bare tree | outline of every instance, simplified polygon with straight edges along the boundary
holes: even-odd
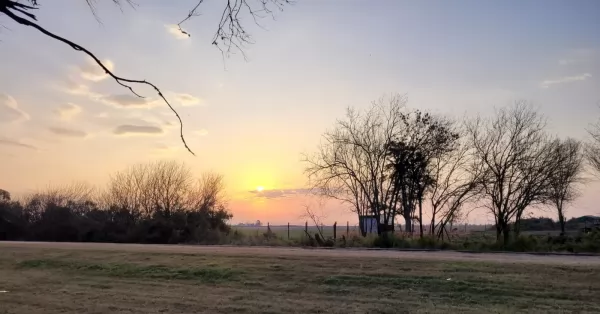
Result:
[[[561,233],[565,234],[565,205],[574,200],[578,197],[578,192],[577,185],[582,182],[583,166],[583,147],[580,141],[572,139],[568,139],[563,141],[557,140],[552,144],[552,155],[555,161],[550,171],[550,179],[548,189],[548,199],[556,208],[561,228]]]
[[[211,172],[205,172],[197,182],[193,185],[192,185],[186,197],[187,208],[194,211],[218,208],[224,208],[226,205],[225,195],[224,194],[225,188],[223,176],[219,174]]]
[[[464,204],[475,200],[479,193],[478,188],[479,186],[478,181],[481,174],[479,169],[473,167],[471,156],[472,152],[470,145],[462,137],[455,147],[439,158],[435,159],[431,166],[431,172],[433,183],[430,188],[429,195],[431,210],[430,232],[431,236],[437,235],[438,238],[443,238],[446,226],[459,218]]]
[[[498,241],[504,235],[504,243],[509,242],[509,222],[514,221],[514,233],[518,236],[520,220],[527,207],[545,202],[546,193],[553,161],[548,137],[544,131],[545,125],[545,119],[522,100],[511,107],[498,110],[492,119],[486,120],[479,118],[468,124],[467,129],[473,150],[473,156],[476,167],[482,170],[483,175],[480,181],[482,185],[482,196],[486,201],[486,207],[494,214]]]
[[[258,24],[258,20],[266,15],[273,15],[274,10],[282,10],[285,5],[291,4],[292,0],[223,0],[224,6],[218,26],[212,42],[222,53],[224,57],[229,55],[232,51],[232,47],[243,53],[244,46],[253,42],[242,21],[245,12]],[[150,86],[172,111],[180,123],[180,137],[185,147],[190,153],[194,154],[187,144],[183,135],[183,123],[180,116],[158,87],[149,81],[125,78],[114,73],[92,52],[84,47],[64,37],[50,31],[38,24],[34,11],[40,9],[39,0],[25,0],[30,4],[25,4],[18,0],[0,0],[0,14],[4,14],[13,21],[21,25],[32,27],[44,35],[63,43],[77,51],[81,51],[91,58],[102,70],[120,85],[128,89],[135,95],[144,98],[133,90],[132,84],[137,84]],[[189,11],[188,15],[177,24],[181,33],[191,36],[189,32],[182,30],[182,24],[195,17],[200,15],[200,7],[204,0],[198,0],[195,6]],[[100,21],[95,9],[96,0],[86,0],[95,18]],[[120,6],[123,1],[132,6],[134,5],[133,0],[110,0],[115,4]]]
[[[378,101],[374,102],[370,108],[362,113],[348,108],[346,119],[338,121],[332,130],[325,132],[315,154],[304,156],[304,161],[307,165],[305,170],[314,191],[323,196],[338,200],[351,206],[351,210],[359,216],[370,214],[375,216],[379,224],[393,226],[395,217],[397,213],[397,199],[392,199],[392,186],[390,178],[390,171],[387,166],[388,146],[404,126],[402,120],[406,97],[399,95],[394,95],[389,98],[382,98]],[[366,230],[360,228],[364,235]]]
[[[591,141],[586,145],[585,150],[585,156],[588,162],[597,176],[600,176],[600,119],[588,129],[588,132],[591,137]]]
[[[104,199],[108,206],[115,206],[127,210],[136,215],[142,215],[149,216],[153,214],[158,210],[162,211],[167,215],[176,210],[182,210],[187,201],[187,197],[192,186],[192,177],[189,168],[184,165],[171,161],[162,161],[160,162],[136,165],[111,177]]]
[[[317,229],[318,233],[319,236],[320,234],[321,240],[325,239],[323,232],[323,225],[322,220],[326,218],[326,216],[321,209],[321,213],[317,213],[316,211],[312,209],[310,205],[305,204],[303,206],[305,210],[304,214],[300,217],[309,219],[313,222]],[[319,203],[319,208],[321,208],[322,203]],[[307,236],[312,237],[308,233]]]

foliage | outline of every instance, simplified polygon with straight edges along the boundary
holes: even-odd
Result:
[[[436,160],[445,158],[447,154],[455,149],[460,135],[453,131],[451,122],[426,112],[415,110],[410,112],[401,114],[401,119],[403,126],[398,133],[394,134],[393,139],[387,146],[389,162],[387,167],[391,169],[392,193],[392,198],[400,201],[402,208],[401,212],[406,222],[406,231],[412,232],[412,222],[417,206],[419,211],[418,218],[421,236],[423,235],[422,206],[426,191],[435,184],[432,166]]]
[[[80,185],[74,185],[69,188],[55,189],[32,194],[21,201],[0,201],[0,240],[12,240],[90,242],[178,243],[197,243],[210,244],[217,243],[231,230],[227,223],[232,216],[226,209],[222,194],[223,185],[221,177],[213,174],[208,174],[195,184],[185,166],[173,163],[163,162],[134,167],[114,177],[105,193],[98,202],[92,200],[91,194],[79,192],[88,190],[82,189]],[[123,178],[137,178],[136,184]]]

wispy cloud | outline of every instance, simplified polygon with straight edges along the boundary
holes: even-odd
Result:
[[[84,79],[96,82],[103,80],[108,78],[108,74],[94,61],[92,59],[88,58],[86,63],[81,65],[77,67],[80,75]],[[112,61],[107,59],[107,60],[102,61],[108,70],[113,71],[114,69],[114,65]]]
[[[563,66],[575,63],[578,61],[574,59],[560,59],[558,63]]]
[[[566,66],[574,64],[584,63],[588,61],[593,58],[597,54],[593,49],[583,48],[580,49],[572,49],[568,51],[565,55],[565,57],[559,60],[558,64],[562,66]]]
[[[540,83],[541,88],[548,88],[553,85],[557,85],[562,84],[575,82],[580,81],[584,81],[592,77],[592,75],[588,73],[584,73],[584,74],[573,76],[569,76],[556,79],[551,79],[545,80]]]
[[[178,93],[174,96],[176,100],[182,106],[192,106],[201,104],[201,99],[196,97],[189,94],[182,93]]]
[[[114,129],[112,133],[116,135],[159,135],[164,133],[164,130],[161,128],[156,126],[138,125],[119,125]]]
[[[20,142],[20,141],[4,137],[0,137],[0,145],[17,147],[29,149],[34,150],[38,150],[38,148],[32,145],[27,144]]]
[[[67,104],[62,105],[55,109],[53,113],[57,114],[60,119],[65,120],[70,120],[82,112],[82,108],[79,106],[71,103],[67,103]]]
[[[208,130],[204,129],[200,129],[200,130],[193,131],[193,135],[194,134],[198,136],[207,136],[208,134]]]
[[[141,98],[134,95],[124,94],[119,94],[115,95],[108,95],[99,97],[99,100],[109,105],[119,108],[149,108],[154,107],[160,104],[159,101],[148,98]]]
[[[49,127],[48,130],[53,133],[57,135],[68,137],[72,137],[83,138],[87,137],[88,134],[85,131],[73,129],[69,129],[60,127]]]
[[[24,111],[20,109],[17,101],[11,96],[7,94],[0,93],[0,123],[16,123],[29,120],[30,116]]]
[[[186,34],[181,31],[178,26],[174,24],[169,24],[171,25],[165,25],[165,27],[170,34],[176,38],[181,40],[185,39],[189,39],[189,35]]]
[[[247,191],[252,194],[256,197],[268,198],[269,199],[281,198],[297,196],[306,195],[310,193],[310,189],[272,189],[268,190],[256,191],[258,190]]]
[[[162,143],[158,143],[160,144],[157,144],[153,153],[156,155],[162,156],[167,155],[171,155],[179,151],[181,147],[177,146],[172,146]]]

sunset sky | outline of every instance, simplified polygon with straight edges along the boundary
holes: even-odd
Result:
[[[187,163],[197,175],[210,169],[224,175],[235,223],[259,219],[273,224],[302,222],[302,205],[316,203],[303,195],[306,185],[300,153],[313,151],[322,133],[344,115],[346,107],[365,108],[375,99],[391,93],[407,94],[410,106],[456,117],[491,113],[494,107],[505,106],[521,98],[533,102],[548,119],[550,133],[586,140],[586,127],[600,118],[600,1],[415,1],[301,0],[276,15],[276,21],[267,18],[260,21],[266,30],[254,26],[249,16],[244,20],[256,43],[246,48],[247,61],[238,53],[225,60],[211,43],[224,2],[214,0],[203,3],[202,14],[183,25],[190,38],[171,29],[198,1],[139,1],[135,9],[124,4],[122,11],[108,1],[98,1],[97,13],[102,23],[95,20],[85,1],[43,0],[37,16],[41,25],[90,49],[120,76],[148,80],[160,87],[182,116],[185,136],[196,157],[186,152],[180,141],[177,120],[151,89],[141,87],[136,90],[149,98],[140,100],[106,76],[81,53],[0,15],[0,187],[17,194],[77,180],[103,185],[111,173],[136,163],[170,158]],[[568,216],[600,213],[600,183],[588,183],[581,198],[569,210]],[[357,220],[340,205],[329,201],[323,208],[329,221]],[[481,223],[492,221],[483,215],[473,215],[468,221]]]

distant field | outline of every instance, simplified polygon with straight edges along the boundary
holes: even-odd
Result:
[[[247,235],[261,235],[267,232],[268,228],[267,226],[262,226],[258,227],[252,226],[232,226],[233,229]],[[290,225],[289,234],[290,239],[299,239],[305,236],[305,231],[304,233],[305,226]],[[270,226],[271,231],[279,237],[286,240],[288,236],[288,230],[287,226]],[[330,225],[322,227],[323,235],[326,237],[333,237],[333,227]],[[347,225],[337,225],[337,236],[340,237],[347,234]],[[348,229],[350,235],[359,234],[359,227],[350,225]],[[317,226],[312,225],[308,225],[308,232],[312,235],[318,232]]]
[[[600,258],[537,256],[502,254],[464,254],[448,252],[409,252],[297,249],[139,245],[36,243],[0,243],[0,290],[8,291],[0,294],[0,313],[235,313],[409,313],[505,313],[528,312],[548,313],[583,312],[600,312]]]

